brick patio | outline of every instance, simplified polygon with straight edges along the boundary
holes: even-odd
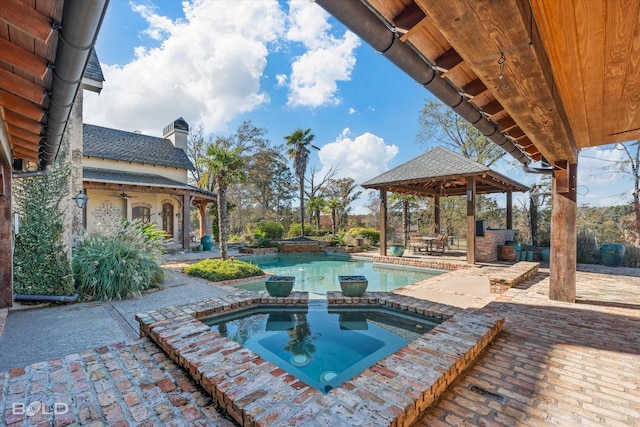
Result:
[[[621,269],[587,266],[590,272],[578,271],[577,304],[557,303],[548,300],[548,269],[541,269],[533,276],[500,294],[493,294],[488,302],[483,298],[484,311],[506,318],[503,330],[465,374],[451,385],[436,404],[422,414],[416,425],[424,426],[499,425],[511,426],[568,425],[640,426],[640,271],[633,269]],[[206,393],[148,339],[140,339],[86,351],[0,373],[0,423],[13,426],[56,425],[231,425],[218,411]],[[27,417],[11,414],[12,403],[32,403],[37,401],[51,405],[56,401],[70,405],[69,414]],[[353,425],[361,422],[356,413],[352,418],[337,418],[342,425]]]

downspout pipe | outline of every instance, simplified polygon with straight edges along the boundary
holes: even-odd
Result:
[[[14,301],[19,302],[44,302],[67,303],[74,302],[79,298],[79,294],[75,293],[75,294],[68,296],[37,295],[17,294],[14,295]]]
[[[12,178],[14,179],[23,178],[33,177],[44,176],[51,172],[51,168],[52,169],[50,164],[47,164],[44,169],[32,171],[17,172],[13,172],[12,174]]]
[[[348,28],[428,90],[441,101],[470,123],[484,135],[495,143],[526,167],[531,163],[531,159],[524,153],[504,134],[500,131],[496,124],[488,119],[473,105],[466,100],[453,85],[443,78],[412,48],[398,39],[396,35],[376,13],[359,0],[315,0],[317,4],[341,22]]]
[[[45,169],[55,161],[76,94],[80,86],[83,74],[107,8],[109,0],[66,0],[64,6],[54,69],[52,87],[50,96],[43,151],[41,158],[41,169]]]

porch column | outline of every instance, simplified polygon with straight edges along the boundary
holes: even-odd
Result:
[[[183,207],[182,217],[183,231],[183,249],[190,250],[190,215],[191,197],[188,193],[183,196],[182,208]]]
[[[577,206],[576,190],[577,176],[577,164],[569,164],[566,169],[554,169],[552,177],[552,202],[551,225],[550,260],[550,279],[549,298],[553,300],[574,303],[576,296],[577,241],[577,230],[576,226]]]
[[[440,231],[441,229],[440,208],[440,197],[435,195],[434,200],[434,216],[435,228],[435,232],[436,236]]]
[[[467,204],[467,261],[468,264],[475,264],[476,259],[475,248],[475,236],[476,232],[475,227],[475,210],[476,188],[476,182],[475,177],[469,177],[466,188],[467,192],[466,196]]]
[[[13,274],[12,270],[13,262],[12,227],[11,194],[12,170],[8,167],[0,165],[0,309],[11,307],[13,299]]]
[[[387,227],[387,193],[386,188],[381,188],[380,191],[380,256],[387,256],[387,235],[386,231]]]
[[[506,229],[513,229],[513,220],[512,191],[508,190],[506,194]]]

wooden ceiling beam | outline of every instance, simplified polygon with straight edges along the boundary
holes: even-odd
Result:
[[[37,104],[42,105],[44,101],[46,92],[44,88],[35,84],[31,81],[15,74],[3,68],[0,68],[0,80],[2,83],[2,88]]]
[[[484,83],[480,79],[476,79],[463,86],[462,89],[463,94],[469,98],[472,98],[488,90]]]
[[[445,72],[453,68],[463,62],[463,60],[455,49],[451,48],[441,55],[435,60],[435,65],[441,72]]]
[[[419,23],[426,16],[420,7],[413,2],[412,2],[397,15],[393,18],[393,23],[397,30],[401,32],[406,33]]]
[[[19,128],[35,134],[40,134],[42,131],[42,123],[28,118],[13,111],[9,110],[5,110],[5,116],[4,114],[5,121],[9,126],[7,127],[17,127]]]
[[[42,107],[25,99],[4,90],[0,88],[0,105],[6,109],[11,110],[30,119],[38,122],[42,119],[44,112]]]
[[[35,134],[14,126],[7,126],[8,133],[14,137],[19,138],[25,141],[32,143],[39,144],[42,137],[38,134]]]
[[[4,62],[13,67],[21,70],[43,81],[48,69],[48,64],[46,60],[31,52],[18,46],[2,37],[0,37],[0,61]]]
[[[13,136],[10,140],[12,146],[19,147],[22,149],[32,151],[34,152],[38,152],[39,148],[39,140],[35,143],[31,141],[23,139],[22,138]]]
[[[494,100],[482,106],[480,106],[480,109],[485,113],[491,116],[496,114],[504,110],[504,108],[500,102],[496,99],[494,99]]]
[[[532,39],[533,35],[538,33],[535,20],[529,19],[525,13],[526,7],[521,0],[479,0],[472,2],[441,2],[425,0],[415,0],[438,29],[465,62],[484,83],[496,99],[529,137],[548,161],[568,160],[577,163],[577,149],[560,99],[557,95],[547,60],[543,57],[544,49],[541,41]],[[503,53],[505,58],[504,67],[500,67],[498,61]]]
[[[502,132],[504,132],[508,131],[517,125],[516,123],[511,116],[507,116],[502,119],[497,121],[496,123]]]
[[[47,42],[52,32],[52,23],[49,17],[44,15],[20,0],[3,0],[0,9],[0,21],[4,21],[8,24],[24,32],[45,43]]]

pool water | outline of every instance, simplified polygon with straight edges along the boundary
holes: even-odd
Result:
[[[404,266],[400,267],[390,267],[377,265],[367,260],[354,259],[348,256],[315,254],[279,254],[266,256],[245,257],[241,260],[258,265],[267,273],[295,277],[294,291],[307,291],[312,299],[324,298],[327,291],[340,291],[338,276],[343,275],[354,275],[365,276],[368,280],[367,291],[390,291],[405,286],[442,274],[445,271],[414,268]],[[238,287],[247,290],[259,291],[264,290],[264,282],[239,285]]]
[[[400,313],[390,309],[369,309],[349,308],[328,310],[326,304],[312,301],[306,310],[283,308],[258,308],[223,316],[218,316],[202,320],[214,330],[235,341],[311,386],[326,392],[358,374],[381,359],[393,353],[440,323],[438,319]]]

